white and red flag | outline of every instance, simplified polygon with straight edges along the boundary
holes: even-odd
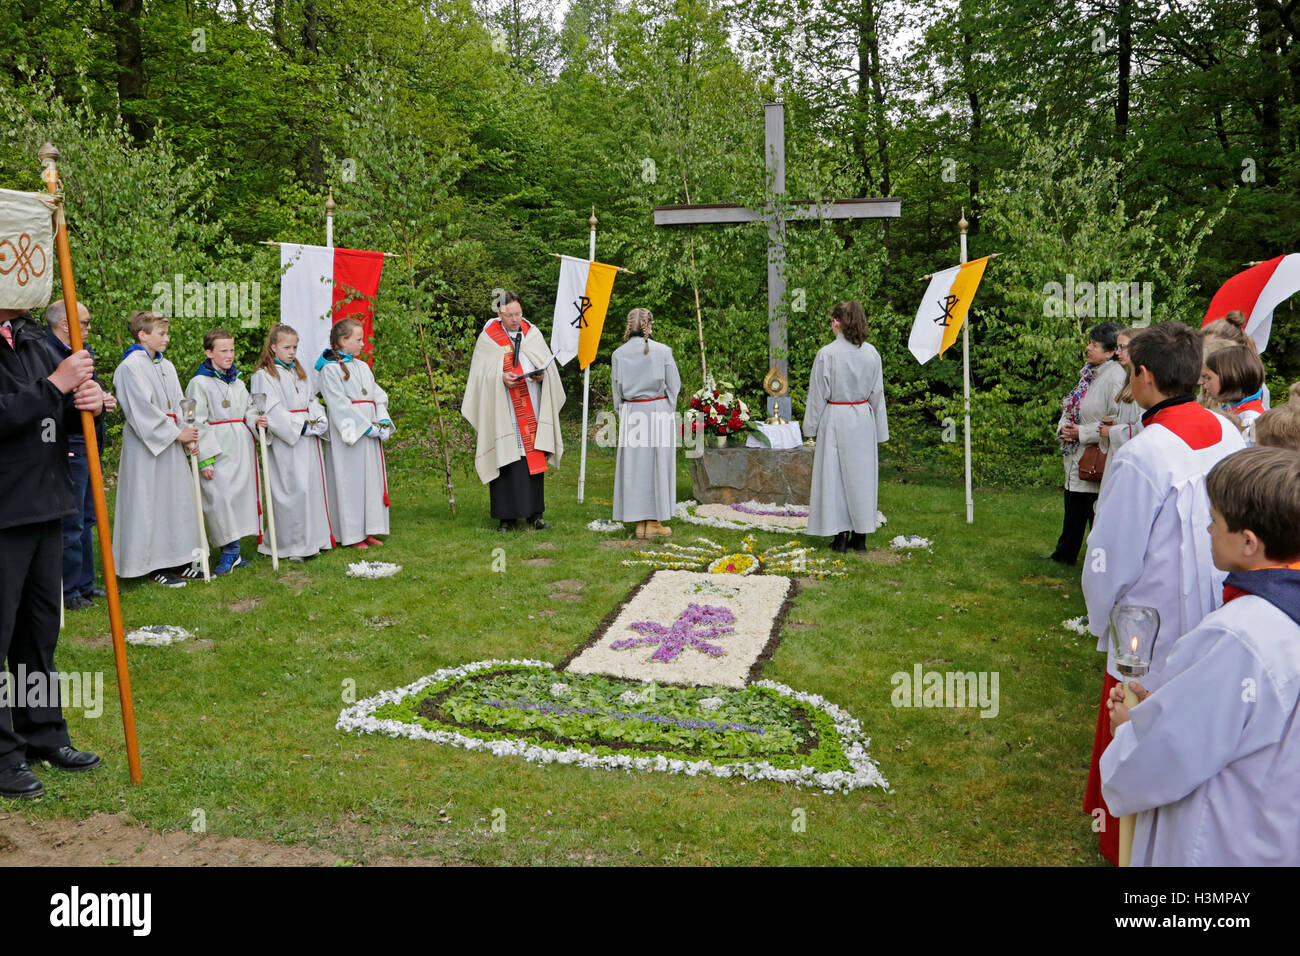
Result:
[[[21,309],[41,308],[49,303],[52,287],[52,277],[57,268],[52,220],[51,203],[47,196],[4,189],[0,189],[0,308]]]
[[[300,360],[309,368],[328,346],[330,329],[335,322],[348,318],[363,322],[365,343],[362,355],[368,363],[373,363],[373,300],[377,294],[383,263],[384,253],[333,247],[281,243],[281,322],[294,328],[299,334],[298,354]]]
[[[1300,291],[1300,254],[1288,254],[1263,262],[1232,277],[1217,291],[1210,303],[1203,321],[1203,326],[1226,315],[1228,311],[1239,310],[1247,317],[1245,332],[1253,338],[1259,352],[1264,352],[1269,339],[1275,307]]]

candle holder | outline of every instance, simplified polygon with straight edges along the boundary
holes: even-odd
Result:
[[[196,420],[196,413],[197,403],[195,399],[187,398],[180,399],[180,407],[182,415],[187,425],[194,425]]]
[[[1149,671],[1160,623],[1159,613],[1155,608],[1135,605],[1115,605],[1110,614],[1111,635],[1116,668],[1126,681],[1146,676]]]
[[[265,393],[257,392],[251,395],[254,405],[258,415],[264,415],[266,411],[266,401],[267,397]]]

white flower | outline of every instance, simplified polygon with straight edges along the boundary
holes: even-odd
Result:
[[[551,684],[550,689],[550,693],[555,697],[562,697],[568,695],[570,691],[570,686],[561,682]]]
[[[710,697],[699,700],[699,706],[706,712],[712,712],[718,709],[723,704],[723,699],[716,697]]]
[[[392,576],[398,573],[401,569],[400,565],[387,562],[378,562],[362,561],[348,564],[347,576],[359,578],[374,579]]]
[[[1061,626],[1067,630],[1082,635],[1090,635],[1088,628],[1088,617],[1085,615],[1063,621]]]
[[[124,638],[128,643],[151,646],[166,646],[181,642],[194,636],[192,633],[180,627],[171,625],[151,625],[142,627],[127,634]]]
[[[890,543],[891,548],[898,550],[920,549],[931,550],[933,542],[929,539],[919,536],[907,536],[899,535],[892,539]]]

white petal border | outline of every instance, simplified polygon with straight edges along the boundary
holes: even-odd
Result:
[[[698,508],[699,502],[693,499],[688,499],[676,503],[674,514],[676,518],[694,524],[731,530],[754,531],[762,531],[774,533],[796,533],[802,531],[806,534],[806,529],[782,525],[715,518],[697,514],[693,509]],[[887,519],[882,512],[877,511],[877,522],[880,527],[887,523]],[[785,507],[778,504],[770,507]],[[756,504],[756,502],[748,502],[745,504]]]
[[[847,792],[874,786],[893,793],[869,752],[870,738],[865,736],[859,721],[818,695],[802,693],[775,681],[761,680],[752,683],[823,711],[833,722],[841,746],[852,769],[818,772],[814,767],[778,768],[765,761],[715,764],[708,760],[686,760],[678,758],[595,754],[573,747],[562,749],[545,747],[524,738],[481,739],[455,731],[437,731],[395,720],[374,718],[374,714],[383,704],[396,703],[434,684],[487,669],[506,666],[555,667],[546,661],[524,660],[485,660],[440,670],[401,688],[380,693],[343,709],[335,726],[343,732],[367,733],[429,741],[472,751],[486,751],[498,756],[518,756],[531,763],[573,765],[596,769],[668,773],[723,778],[740,778],[751,781],[768,780],[831,792]]]

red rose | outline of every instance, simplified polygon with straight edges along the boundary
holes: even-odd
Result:
[[[697,397],[692,397],[690,401],[690,409],[697,410],[701,409],[701,400]]]
[[[725,435],[727,432],[727,426],[725,422],[723,423],[719,423],[718,428],[718,435]]]
[[[720,391],[715,389],[713,392],[713,396],[715,397],[719,397],[720,395]]]
[[[743,425],[738,415],[733,415],[729,423],[731,430],[735,431],[739,431]]]
[[[700,422],[694,421],[691,424],[691,433],[696,434],[700,431]]]

